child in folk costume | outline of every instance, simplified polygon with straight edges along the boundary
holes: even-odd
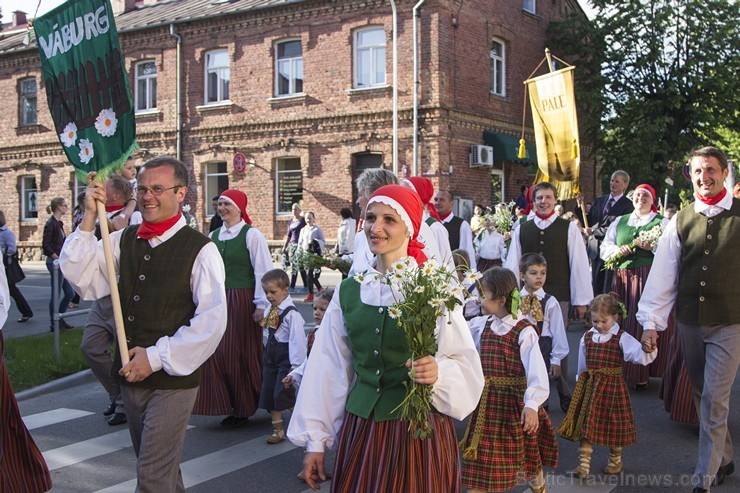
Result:
[[[465,300],[463,307],[463,313],[466,320],[482,315],[480,297],[476,283],[472,283],[467,289],[470,296]],[[452,257],[454,262],[455,270],[458,279],[462,282],[465,276],[465,272],[469,270],[469,255],[467,251],[462,249],[457,249],[452,251]]]
[[[618,474],[622,469],[622,448],[636,443],[636,429],[627,386],[622,373],[622,366],[625,361],[646,365],[656,359],[657,351],[646,353],[640,342],[619,327],[617,321],[620,315],[625,316],[624,306],[614,293],[598,295],[590,304],[589,310],[593,327],[582,337],[579,348],[578,379],[572,402],[564,421],[558,431],[562,437],[572,441],[580,441],[579,454],[580,464],[571,472],[576,477],[586,477],[589,473],[593,444],[606,446],[610,449],[609,462],[604,469],[605,474]]]
[[[519,265],[520,277],[523,284],[520,294],[522,300],[521,313],[531,322],[537,326],[539,338],[539,344],[550,379],[554,381],[560,400],[561,408],[567,412],[571,399],[571,392],[566,380],[566,368],[561,368],[569,352],[569,347],[561,309],[557,299],[544,291],[543,287],[547,277],[547,262],[544,256],[538,253],[529,253],[521,256]],[[543,406],[548,409],[547,402]]]
[[[436,354],[419,357],[412,362],[404,334],[388,310],[400,295],[382,277],[401,257],[412,256],[420,265],[426,261],[422,245],[417,239],[422,217],[422,204],[417,194],[401,185],[386,185],[376,190],[368,201],[363,228],[375,260],[368,272],[344,280],[336,289],[319,331],[307,365],[288,433],[294,444],[305,447],[304,472],[308,485],[314,490],[319,488],[318,481],[326,479],[324,471],[324,451],[338,440],[337,458],[331,488],[334,493],[379,492],[460,492],[459,453],[452,418],[462,419],[474,410],[483,387],[483,377],[478,354],[459,307],[440,318],[436,325],[438,349]],[[431,438],[415,439],[409,431],[409,422],[398,418],[396,409],[406,396],[404,382],[409,381],[412,366],[415,383],[431,386],[433,412],[429,415],[433,430]]]
[[[304,330],[304,320],[298,311],[289,295],[290,279],[283,269],[273,269],[263,274],[261,282],[266,297],[271,306],[267,315],[260,324],[264,328],[268,329],[268,338],[263,357],[263,378],[259,406],[272,414],[273,434],[267,438],[267,444],[278,444],[286,438],[282,420],[282,411],[290,409],[295,405],[295,390],[290,386],[284,386],[283,381],[290,371],[300,366],[306,358],[306,338]]]
[[[482,304],[485,316],[474,318],[469,323],[473,338],[477,342],[482,361],[486,383],[480,403],[470,420],[461,445],[463,470],[463,485],[472,493],[510,490],[524,478],[528,479],[532,492],[539,493],[546,491],[542,466],[556,467],[558,454],[555,432],[549,417],[542,406],[549,397],[549,386],[547,372],[539,347],[536,327],[518,313],[519,293],[517,278],[510,270],[498,266],[486,271],[480,281],[484,298]]]
[[[495,224],[488,215],[486,217],[483,229],[475,239],[474,243],[478,257],[477,262],[477,267],[480,272],[483,272],[489,268],[502,265],[502,260],[505,255],[505,237],[497,231]]]

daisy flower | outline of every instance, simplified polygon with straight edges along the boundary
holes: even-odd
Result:
[[[95,123],[95,127],[99,134],[105,137],[109,137],[115,135],[117,124],[117,120],[115,112],[110,108],[102,109],[96,119]]]
[[[462,282],[464,286],[468,287],[479,280],[482,276],[481,272],[475,271],[466,271]]]
[[[396,319],[402,315],[402,311],[397,307],[395,306],[390,306],[388,309],[388,314],[392,319]]]
[[[425,288],[424,287],[424,286],[419,285],[414,288],[414,292],[417,293],[423,293]]]
[[[91,142],[87,139],[80,139],[80,148],[79,157],[82,163],[86,164],[93,158],[94,154],[93,146]]]
[[[75,122],[69,122],[65,127],[62,133],[59,134],[60,139],[65,147],[70,147],[76,144],[77,136],[77,128]]]

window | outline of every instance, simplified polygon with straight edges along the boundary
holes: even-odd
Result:
[[[491,204],[495,205],[496,204],[504,203],[504,174],[503,170],[495,170],[491,170],[490,180],[491,186]]]
[[[291,40],[278,43],[276,47],[276,86],[275,90],[276,96],[285,96],[303,93],[303,71],[302,48],[300,40]]]
[[[490,55],[492,62],[492,80],[491,93],[497,95],[502,96],[506,95],[505,62],[505,46],[502,40],[495,39],[492,41]]]
[[[135,77],[136,81],[135,86],[135,97],[136,103],[135,108],[136,112],[151,110],[156,108],[157,88],[157,71],[155,61],[138,62],[135,66]]]
[[[354,35],[354,74],[355,88],[360,88],[376,86],[385,84],[385,30],[381,27],[357,30]]]
[[[22,221],[29,221],[36,220],[38,216],[38,191],[35,176],[21,176],[21,215]]]
[[[219,50],[206,53],[206,66],[205,75],[206,79],[205,86],[205,104],[213,104],[229,100],[229,85],[230,79],[229,56],[227,50]]]
[[[303,198],[303,186],[302,182],[303,178],[300,159],[298,158],[285,158],[277,160],[276,171],[276,214],[291,214],[292,203],[300,203]]]
[[[20,81],[20,116],[21,126],[37,125],[37,87],[35,78],[28,78]]]
[[[80,181],[76,174],[72,172],[73,180],[73,185],[74,193],[73,200],[74,204],[73,207],[79,206],[77,199],[81,193],[84,193],[86,189],[86,184],[84,181]]]
[[[523,0],[523,10],[524,10],[531,13],[536,13],[536,0]]]
[[[212,162],[206,164],[205,173],[206,171],[205,182],[205,205],[204,209],[208,218],[212,217],[216,213],[212,209],[211,202],[213,197],[216,197],[229,188],[229,182],[226,162]]]

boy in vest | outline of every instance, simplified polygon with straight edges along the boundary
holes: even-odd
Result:
[[[276,444],[282,442],[285,438],[282,416],[282,411],[290,409],[295,405],[296,395],[293,386],[285,387],[282,382],[290,372],[300,366],[306,358],[307,350],[307,343],[304,328],[304,320],[298,311],[289,295],[290,279],[283,269],[273,269],[263,275],[261,283],[270,307],[269,312],[260,325],[268,330],[268,338],[263,361],[263,378],[259,406],[272,414],[273,434],[267,438],[267,444]]]
[[[539,346],[548,371],[549,378],[555,381],[562,409],[567,412],[571,398],[571,392],[566,380],[567,375],[561,375],[561,362],[569,354],[569,348],[560,306],[557,299],[544,291],[543,286],[547,276],[547,262],[543,255],[536,253],[529,253],[522,256],[519,264],[520,278],[523,284],[520,294],[522,300],[521,313],[537,326],[539,334]],[[547,402],[543,407],[548,408]]]

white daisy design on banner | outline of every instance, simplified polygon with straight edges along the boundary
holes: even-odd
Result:
[[[75,122],[69,122],[65,127],[62,133],[59,134],[60,139],[65,147],[70,147],[76,144],[77,136],[77,128]]]
[[[91,142],[87,139],[80,139],[80,148],[79,157],[82,163],[86,164],[92,159],[94,155],[93,146]]]
[[[102,109],[96,119],[95,126],[99,134],[105,137],[113,136],[116,130],[117,124],[117,120],[115,112],[110,108]]]

